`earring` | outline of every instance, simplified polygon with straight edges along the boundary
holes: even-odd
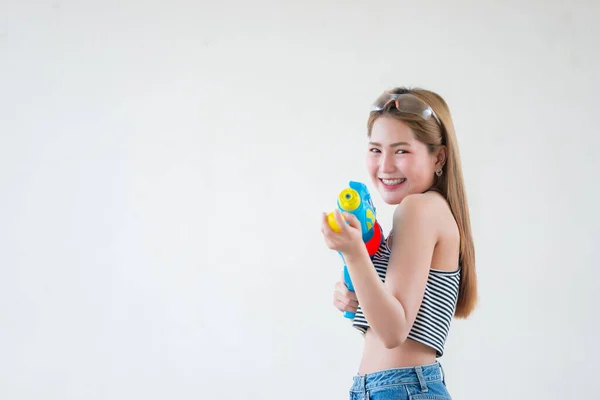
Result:
[[[437,173],[435,174],[439,177],[441,176],[443,172],[441,168],[438,168],[435,173]]]

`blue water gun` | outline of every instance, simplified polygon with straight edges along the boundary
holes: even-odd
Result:
[[[337,200],[337,206],[341,213],[345,212],[353,214],[361,223],[362,235],[363,241],[371,258],[375,255],[384,239],[382,229],[376,218],[376,211],[370,194],[365,184],[354,181],[350,181],[349,186],[341,191]],[[354,289],[343,255],[339,252],[344,264],[344,280],[349,290],[354,291]],[[337,232],[341,231],[338,225],[333,212],[328,214],[328,222],[331,228]],[[354,312],[344,311],[345,318],[353,319],[356,316]]]

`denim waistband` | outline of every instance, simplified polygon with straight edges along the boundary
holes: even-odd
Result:
[[[370,390],[374,388],[393,385],[415,384],[425,388],[427,382],[440,381],[445,381],[443,374],[443,370],[440,363],[437,361],[431,364],[417,366],[388,369],[362,375],[358,375],[354,376],[351,391],[362,392],[366,390]]]

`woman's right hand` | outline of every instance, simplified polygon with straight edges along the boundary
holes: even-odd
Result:
[[[334,289],[333,303],[336,308],[341,312],[345,311],[349,311],[354,313],[357,311],[358,303],[357,297],[355,292],[349,290],[346,285],[343,278],[335,284]]]

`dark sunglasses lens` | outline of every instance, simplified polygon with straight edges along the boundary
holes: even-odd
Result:
[[[378,109],[382,109],[391,98],[391,94],[387,92],[385,92],[379,96],[375,101],[373,104],[373,108]]]
[[[426,120],[430,118],[431,114],[431,110],[429,108],[425,103],[415,96],[405,95],[398,98],[396,102],[397,104],[397,108],[402,112],[417,115],[421,117]]]

